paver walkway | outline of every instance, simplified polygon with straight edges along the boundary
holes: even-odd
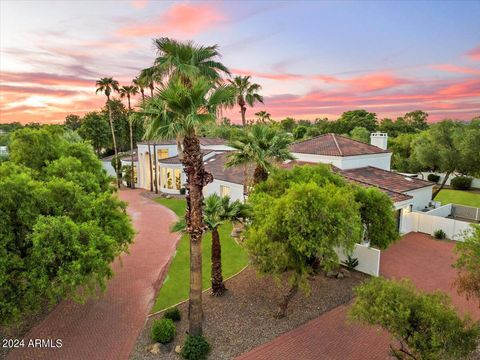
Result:
[[[378,332],[372,327],[365,327],[346,322],[347,306],[341,306],[328,312],[298,328],[284,334],[270,342],[262,345],[236,359],[241,360],[316,360],[320,359],[331,360],[379,360],[388,359],[389,335],[383,331]],[[453,249],[456,243],[448,241],[438,241],[425,234],[411,233],[406,235],[397,243],[381,253],[381,274],[388,278],[402,278],[407,277],[413,280],[418,287],[427,291],[441,290],[449,294],[454,304],[461,313],[468,312],[475,320],[480,320],[480,310],[477,303],[473,301],[468,301],[463,297],[458,295],[452,284],[456,276],[456,270],[450,267],[454,260]]]
[[[179,237],[169,232],[170,225],[176,220],[175,214],[168,209],[142,196],[142,190],[122,190],[119,196],[129,203],[128,210],[137,233],[134,244],[130,246],[129,254],[121,256],[121,261],[117,260],[113,263],[114,276],[108,284],[107,291],[97,300],[92,300],[83,305],[67,301],[61,302],[42,323],[36,326],[24,339],[62,339],[63,345],[60,349],[41,349],[23,348],[10,352],[7,359],[16,360],[20,359],[77,360],[120,360],[128,358],[153,303],[159,285],[163,279],[167,265],[175,250]]]

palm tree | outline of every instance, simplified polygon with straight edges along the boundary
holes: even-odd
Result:
[[[131,96],[133,96],[137,94],[138,92],[138,88],[134,85],[131,85],[127,86],[122,86],[119,90],[119,91],[121,98],[127,97],[128,103],[128,109],[130,113],[132,109],[131,106]]]
[[[138,91],[140,91],[142,97],[142,101],[146,100],[145,99],[144,89],[144,85],[140,77],[141,76],[138,76],[132,80],[132,84],[137,87]]]
[[[267,122],[271,122],[271,114],[265,111],[260,111],[254,114],[257,116],[257,122],[259,123],[266,124]]]
[[[120,188],[121,182],[119,176],[120,167],[117,147],[114,129],[110,104],[110,96],[112,92],[119,92],[119,85],[118,81],[117,81],[112,78],[106,78],[106,77],[96,81],[96,87],[97,85],[96,93],[103,92],[107,98],[107,102],[106,103],[108,108],[109,116],[109,121],[111,130],[112,138],[114,149],[114,153],[117,165],[115,170],[117,174],[117,187]]]
[[[220,81],[222,74],[230,75],[229,70],[221,63],[215,60],[220,56],[217,45],[209,46],[199,46],[190,41],[186,42],[179,42],[173,39],[164,37],[154,40],[154,45],[157,50],[158,56],[155,60],[155,66],[157,71],[170,77],[180,76],[184,82],[188,83],[188,79],[200,76],[210,79],[216,82]]]
[[[220,236],[218,228],[226,222],[241,221],[241,219],[247,217],[247,207],[238,200],[231,203],[229,196],[221,197],[217,194],[213,194],[204,199],[204,209],[203,220],[208,229],[212,233],[211,256],[211,279],[212,295],[217,296],[222,296],[227,289],[224,284],[223,279],[221,261],[221,247]],[[171,232],[186,232],[186,224],[184,219],[181,219],[172,226]]]
[[[150,90],[150,96],[153,97],[154,93],[155,83],[156,77],[157,75],[155,67],[151,67],[141,70],[139,77],[139,79],[144,89],[148,87]]]
[[[290,137],[286,134],[275,130],[268,126],[261,124],[255,124],[250,128],[248,132],[243,133],[238,139],[231,141],[229,145],[237,150],[229,154],[226,166],[229,167],[242,165],[255,164],[253,180],[254,184],[256,184],[267,179],[269,170],[272,168],[272,161],[280,161],[293,160],[294,158],[288,147],[291,141]],[[246,179],[244,185],[246,191]]]
[[[133,133],[133,118],[130,119],[131,111],[132,111],[131,104],[131,96],[138,94],[138,88],[134,85],[129,86],[122,86],[119,91],[121,98],[127,97],[128,101],[129,121],[129,126],[130,144],[131,150],[130,148],[131,156],[131,186],[132,190],[135,186],[134,181],[134,168]]]
[[[183,153],[181,159],[186,177],[186,188],[188,192],[186,197],[187,207],[185,218],[188,232],[190,236],[190,289],[189,312],[189,335],[198,335],[202,334],[202,264],[201,241],[205,225],[203,221],[203,187],[213,180],[212,175],[205,170],[198,135],[198,130],[201,125],[215,119],[217,110],[224,106],[230,106],[234,101],[234,92],[229,86],[221,85],[215,85],[209,80],[203,77],[188,77],[188,84],[179,77],[172,77],[166,85],[162,85],[157,94],[142,105],[144,113],[152,119],[146,135],[153,138],[168,139],[176,138],[181,140]]]
[[[248,104],[252,108],[255,102],[263,103],[263,97],[257,93],[262,87],[258,84],[250,82],[250,76],[235,76],[233,80],[228,80],[234,88],[236,92],[237,103],[240,107],[243,127],[247,126],[246,125],[246,120],[245,116]]]

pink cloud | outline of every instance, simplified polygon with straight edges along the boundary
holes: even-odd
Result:
[[[117,34],[121,36],[159,36],[166,33],[171,34],[178,34],[191,36],[213,28],[225,20],[224,15],[219,12],[218,9],[207,4],[191,4],[186,3],[182,4],[176,4],[172,6],[158,17],[145,22],[137,23],[118,29]]]
[[[278,73],[261,72],[253,71],[242,69],[230,69],[232,73],[232,74],[239,75],[256,77],[268,79],[273,80],[280,80],[284,81],[297,80],[304,79],[305,77],[306,76],[296,74]]]
[[[148,3],[148,0],[132,0],[131,3],[132,7],[138,9],[142,9],[146,7]]]
[[[480,45],[472,49],[468,52],[467,51],[467,56],[471,59],[476,61],[480,61]]]
[[[433,65],[432,68],[442,71],[455,73],[468,74],[480,75],[480,69],[478,69],[467,67],[458,66],[451,64],[442,64],[438,65]]]
[[[37,72],[27,73],[21,72],[23,73],[0,71],[0,81],[4,83],[6,82],[11,83],[33,83],[39,85],[55,85],[72,86],[76,86],[95,87],[95,79],[88,79],[80,77]]]

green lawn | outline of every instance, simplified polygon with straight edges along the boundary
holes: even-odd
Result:
[[[166,278],[158,294],[154,305],[151,312],[155,312],[164,309],[184,300],[188,299],[189,285],[189,241],[187,235],[183,235],[178,245],[176,254],[171,264]],[[228,278],[242,269],[248,263],[248,258],[245,251],[230,235],[232,228],[232,224],[224,224],[219,230],[222,248],[222,268],[224,278]],[[210,287],[211,277],[211,234],[207,233],[204,237],[202,242],[203,262],[203,288],[206,289]],[[171,209],[179,216],[183,216],[185,212],[186,201],[182,199],[171,199],[157,198],[157,202]]]
[[[480,193],[474,193],[470,191],[454,190],[450,189],[443,189],[437,196],[434,200],[439,201],[443,204],[453,203],[456,204],[476,207],[480,207]]]

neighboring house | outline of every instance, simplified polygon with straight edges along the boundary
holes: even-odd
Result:
[[[103,167],[106,171],[108,175],[115,178],[116,174],[111,162],[114,156],[113,155],[106,157],[101,159]],[[125,166],[131,166],[131,153],[129,152],[119,154],[121,162],[122,167]],[[134,170],[135,186],[138,187],[138,173],[137,168],[138,170],[138,159],[136,151],[134,151],[134,159],[133,157],[134,165]],[[126,185],[125,181],[122,182]]]

